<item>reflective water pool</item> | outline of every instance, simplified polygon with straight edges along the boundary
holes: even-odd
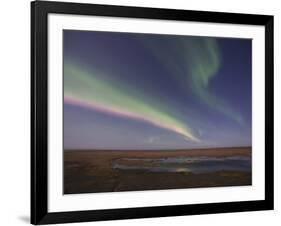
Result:
[[[205,173],[221,171],[234,171],[251,172],[251,168],[252,166],[251,161],[251,157],[243,156],[221,157],[213,157],[204,156],[200,157],[181,157],[159,158],[124,158],[118,159],[113,162],[113,169],[118,170],[133,170],[155,172],[176,172]]]

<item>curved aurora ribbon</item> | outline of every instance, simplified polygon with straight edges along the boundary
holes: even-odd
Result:
[[[240,114],[233,109],[229,104],[208,89],[211,81],[216,75],[221,65],[221,60],[219,48],[217,43],[214,38],[201,38],[196,41],[195,39],[192,43],[186,43],[182,40],[182,47],[187,54],[186,60],[191,66],[189,70],[191,77],[191,83],[193,92],[206,104],[216,110],[230,117],[236,121],[241,124],[243,120]]]
[[[221,59],[219,47],[215,38],[208,37],[178,36],[163,36],[161,41],[155,39],[141,38],[137,39],[146,47],[150,54],[153,54],[171,73],[177,79],[179,84],[183,85],[183,89],[191,90],[202,102],[211,108],[224,114],[241,124],[243,121],[241,115],[232,108],[230,104],[223,100],[223,98],[218,96],[210,90],[210,85],[211,81],[217,74],[221,65]]]
[[[73,63],[65,62],[64,65],[64,102],[88,108],[92,108],[101,112],[105,112],[114,115],[141,121],[151,124],[157,127],[171,131],[181,135],[187,140],[198,142],[200,141],[193,133],[191,129],[187,127],[184,123],[166,112],[159,109],[154,106],[143,101],[139,98],[135,97],[129,92],[127,87],[121,87],[117,85],[112,85],[115,83],[107,79],[96,76],[98,73],[93,73],[74,65]]]

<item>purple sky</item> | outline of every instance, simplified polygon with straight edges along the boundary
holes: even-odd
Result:
[[[148,149],[182,149],[208,147],[220,147],[251,146],[251,130],[252,56],[252,42],[248,39],[215,38],[186,36],[103,32],[78,31],[64,30],[64,149],[129,149],[133,150]]]

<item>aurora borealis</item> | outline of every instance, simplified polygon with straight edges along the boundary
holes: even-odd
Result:
[[[64,149],[172,149],[204,147],[230,147],[251,145],[251,40],[245,39],[216,38],[204,37],[128,33],[64,30]]]
[[[94,76],[95,73],[88,72],[66,63],[64,71],[68,75],[65,79],[65,102],[71,104],[94,109],[94,110],[103,112],[117,116],[128,118],[134,120],[138,120],[146,122],[158,127],[166,129],[182,135],[187,139],[198,141],[198,139],[194,136],[190,130],[179,121],[166,113],[146,103],[137,97],[132,97],[122,90],[127,90],[128,93],[129,88],[111,86],[109,81],[101,81]]]

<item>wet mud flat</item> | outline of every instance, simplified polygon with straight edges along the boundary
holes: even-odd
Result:
[[[197,188],[204,187],[239,186],[252,185],[252,166],[251,147],[239,147],[237,148],[222,148],[204,149],[182,150],[168,150],[162,151],[150,150],[129,150],[125,151],[119,150],[64,150],[64,194],[84,193],[105,192],[132,191],[169,189]]]

